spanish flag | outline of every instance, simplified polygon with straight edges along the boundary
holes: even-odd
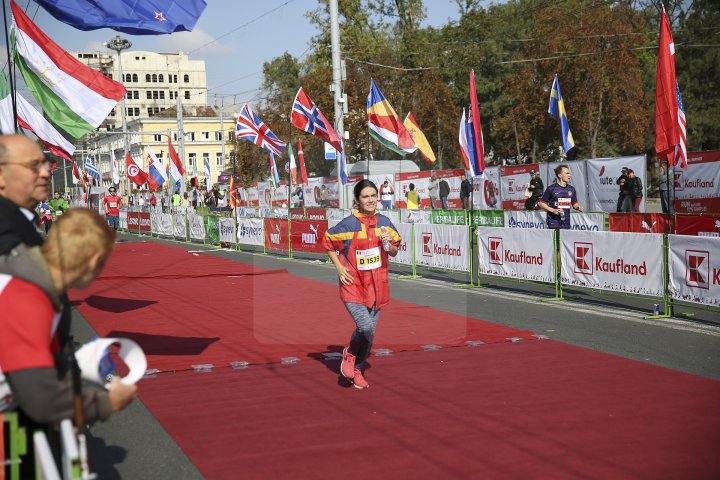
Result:
[[[421,130],[417,121],[410,111],[403,122],[405,127],[413,138],[415,144],[425,159],[427,163],[433,163],[437,160],[429,143]]]

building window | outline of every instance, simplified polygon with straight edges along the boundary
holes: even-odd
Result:
[[[127,116],[133,116],[133,110],[134,112],[133,108],[128,108],[126,109],[127,111]]]
[[[233,131],[229,131],[228,134],[228,141],[232,142],[233,140],[233,136],[234,132]]]
[[[217,131],[215,132],[214,133],[214,137],[215,141],[222,141],[222,133],[221,131]]]
[[[152,91],[152,98],[154,99],[158,99],[158,91]]]
[[[149,117],[153,115],[152,108],[148,108],[147,111],[147,113]]]
[[[186,132],[185,136],[186,136],[187,141],[195,141],[195,132]]]
[[[224,162],[223,157],[221,152],[216,152],[216,163],[217,167],[222,168],[224,168]]]
[[[190,91],[185,91],[184,98],[188,100],[190,99]]]
[[[178,137],[177,136],[177,132],[174,132],[173,135],[173,141],[177,142]]]
[[[150,90],[146,91],[146,95],[147,99],[152,99],[152,91],[148,91]]]
[[[139,95],[139,91],[134,91],[134,99],[139,99],[140,97]]]
[[[190,167],[195,167],[196,163],[196,153],[189,153],[188,156],[188,163]]]
[[[139,107],[136,107],[134,108],[135,116],[140,116],[140,109]]]
[[[160,99],[165,99],[165,91],[160,91],[159,94]]]
[[[158,107],[153,107],[153,112],[156,114],[160,112],[160,108]]]
[[[137,56],[136,55],[135,60],[140,60],[140,58],[141,57]]]
[[[201,139],[205,141],[209,141],[210,139],[210,132],[204,131],[205,132],[201,132]]]
[[[152,82],[155,83],[157,82],[157,76],[156,74],[152,74]]]
[[[161,142],[162,140],[162,135],[160,134],[154,134],[153,136],[153,140],[156,142]]]
[[[159,74],[158,79],[159,82],[162,83],[164,82],[164,76],[163,74]]]
[[[109,116],[115,116],[116,114],[116,110],[113,108],[110,113]]]
[[[151,80],[151,76],[150,74],[146,74],[145,80],[146,82],[150,82]]]
[[[188,74],[185,74],[183,78],[184,78],[184,83],[188,83],[190,82],[190,78]]]
[[[113,79],[112,73],[108,73],[106,76],[110,79]]]
[[[132,81],[136,83],[137,81],[138,83],[138,76],[137,74],[133,74],[132,77]]]
[[[170,91],[169,94],[169,99],[172,100],[176,98],[175,93],[177,92]]]

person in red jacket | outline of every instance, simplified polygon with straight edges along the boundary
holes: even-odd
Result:
[[[347,379],[352,381],[355,388],[362,389],[370,387],[363,374],[363,365],[370,353],[381,308],[389,302],[390,296],[388,278],[388,256],[397,256],[401,238],[389,218],[377,212],[378,190],[375,184],[368,180],[362,180],[354,187],[354,194],[357,210],[326,232],[324,243],[327,252],[337,271],[339,279],[340,296],[356,325],[348,347],[344,349],[340,373]]]

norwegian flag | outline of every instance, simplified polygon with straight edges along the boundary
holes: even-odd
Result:
[[[245,104],[237,120],[235,133],[237,138],[243,138],[251,142],[275,155],[281,156],[286,143],[281,141],[254,112],[248,104]]]
[[[317,106],[301,87],[295,97],[291,114],[291,123],[297,128],[313,135],[319,136],[332,145],[338,152],[342,152],[343,147],[339,136]]]
[[[678,109],[678,127],[679,137],[678,135],[679,142],[675,147],[675,151],[672,165],[674,166],[679,164],[681,168],[686,169],[687,165],[686,136],[686,119],[681,95],[679,85],[676,80],[676,89]]]

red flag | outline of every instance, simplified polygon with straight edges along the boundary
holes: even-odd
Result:
[[[304,155],[302,145],[300,140],[298,140],[298,159],[299,159],[301,179],[303,184],[308,185],[308,178],[304,159]]]
[[[178,172],[180,177],[185,174],[185,170],[183,167],[178,155],[173,146],[169,135],[168,138],[168,143],[169,155],[172,163],[177,170],[177,174]],[[169,165],[167,166],[172,173],[173,168]],[[173,177],[176,181],[175,175]]]
[[[338,152],[342,152],[343,148],[340,137],[335,131],[330,123],[324,116],[317,106],[313,101],[301,87],[298,91],[295,98],[291,114],[291,124],[300,129],[313,135],[320,136],[326,142],[334,146]]]
[[[483,144],[480,116],[476,90],[474,68],[470,74],[470,88],[471,114],[474,133],[475,149],[475,155],[477,160],[476,167],[476,173],[481,173],[485,170]]]
[[[132,158],[129,152],[126,152],[126,169],[128,178],[137,185],[140,186],[144,185],[148,181],[146,173],[139,168]]]
[[[228,207],[232,208],[239,207],[240,203],[235,185],[233,176],[230,176],[230,181],[228,193],[228,199],[227,201]]]
[[[73,167],[72,171],[73,175],[73,184],[76,185],[80,184],[82,181],[80,172],[78,167],[75,161],[73,159]]]
[[[667,15],[664,8],[661,15],[656,81],[655,124],[655,148],[659,158],[673,162],[675,147],[679,142],[678,127],[678,110],[676,86],[675,57],[675,47]]]

